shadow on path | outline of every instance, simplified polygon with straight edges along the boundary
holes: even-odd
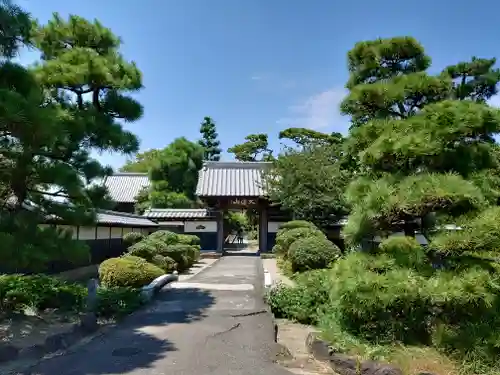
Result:
[[[168,357],[168,353],[177,350],[174,344],[168,340],[169,327],[173,325],[190,323],[204,318],[206,310],[216,302],[211,292],[194,289],[179,290],[171,289],[164,289],[152,304],[124,319],[121,323],[85,344],[74,348],[62,355],[45,360],[27,370],[13,373],[21,375],[81,375],[130,374],[142,373],[154,368],[154,363]]]

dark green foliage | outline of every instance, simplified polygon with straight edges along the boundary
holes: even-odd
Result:
[[[334,133],[330,134],[322,133],[311,129],[303,128],[289,128],[284,130],[279,133],[279,139],[288,139],[294,142],[303,148],[314,146],[327,146],[338,145],[342,143],[343,139],[342,135],[338,133]]]
[[[272,153],[273,151],[269,149],[268,140],[268,134],[252,134],[245,137],[245,143],[235,145],[227,150],[230,153],[234,153],[236,160],[245,162],[256,161],[269,161],[273,159]]]
[[[145,237],[142,233],[136,232],[128,232],[130,233],[126,233],[123,237],[123,241],[124,245],[128,247],[133,245],[143,240]]]
[[[324,270],[316,270],[299,275],[296,280],[297,286],[291,287],[281,284],[270,290],[266,296],[266,300],[277,318],[285,318],[297,321],[304,324],[317,324],[321,313],[329,303],[330,287],[328,271]]]
[[[24,222],[20,221],[13,231],[11,226],[5,225],[0,232],[0,267],[3,272],[13,273],[14,272],[46,272],[51,271],[50,266],[57,263],[64,264],[66,268],[88,265],[90,261],[90,253],[89,248],[84,242],[73,239],[71,233],[65,230],[51,227],[41,228],[35,223],[31,222],[31,216]]]
[[[200,131],[202,138],[198,143],[203,147],[204,153],[203,160],[212,161],[216,161],[220,160],[220,155],[221,151],[220,146],[220,142],[218,139],[218,134],[216,130],[216,125],[210,117],[205,117],[201,124]]]
[[[0,3],[0,24],[2,25],[2,29],[0,32],[0,56],[8,58],[13,58],[23,44],[29,44],[29,40],[31,33],[32,24],[29,14],[11,1],[9,0],[2,0]]]
[[[301,272],[318,269],[327,268],[329,265],[340,257],[341,252],[339,248],[325,237],[314,234],[313,235],[299,238],[292,243],[289,247],[288,254],[288,258],[291,263],[293,272]]]
[[[164,274],[162,269],[146,261],[145,259],[130,255],[119,258],[111,258],[100,264],[99,271],[99,278],[104,287],[123,287],[140,288],[148,284],[158,277]]]
[[[33,275],[29,276],[19,275],[0,275],[0,312],[4,313],[15,312],[20,312],[27,308],[32,308],[40,310],[56,308],[61,310],[74,311],[80,311],[84,306],[87,292],[85,287],[78,284],[68,283],[56,278],[43,275]]]

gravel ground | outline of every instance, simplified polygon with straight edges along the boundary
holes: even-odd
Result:
[[[158,300],[151,306],[131,316],[121,324],[104,335],[73,351],[44,361],[26,371],[16,373],[26,375],[97,375],[110,374],[159,375],[163,374],[176,375],[232,374],[237,375],[289,375],[288,371],[274,363],[276,348],[272,318],[265,308],[262,298],[262,265],[259,256],[228,256],[183,283],[181,287],[173,286],[162,291]],[[239,285],[238,290],[212,290],[210,285]],[[243,287],[251,284],[252,288]]]

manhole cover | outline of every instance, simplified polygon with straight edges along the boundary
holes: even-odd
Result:
[[[122,357],[132,356],[137,354],[141,352],[141,349],[134,347],[122,347],[124,348],[120,348],[113,350],[112,354],[113,356]]]

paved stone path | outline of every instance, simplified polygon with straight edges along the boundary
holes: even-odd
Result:
[[[272,319],[265,310],[262,300],[262,265],[259,256],[232,256],[225,257],[185,282],[176,283],[162,292],[158,300],[148,308],[135,314],[110,332],[67,354],[47,360],[21,374],[28,375],[101,375],[107,374],[158,375],[187,375],[222,374],[241,375],[290,375],[288,371],[273,363],[272,357],[275,349]]]

